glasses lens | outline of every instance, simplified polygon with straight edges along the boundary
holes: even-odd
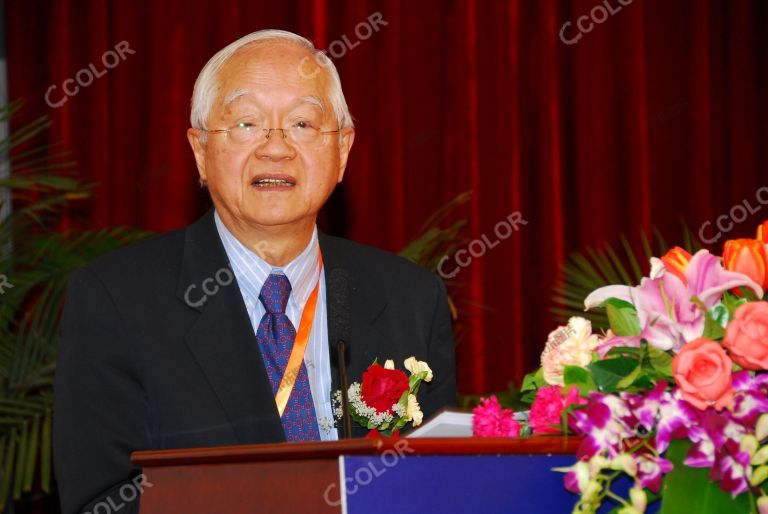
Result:
[[[317,142],[320,131],[311,125],[304,123],[296,123],[289,128],[290,135],[292,140],[301,145],[311,145]]]
[[[262,132],[262,130],[257,128],[251,124],[247,123],[239,123],[230,129],[230,135],[234,143],[241,144],[248,143],[254,140],[258,133]]]

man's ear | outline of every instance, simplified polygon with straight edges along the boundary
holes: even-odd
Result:
[[[339,167],[339,173],[337,182],[340,183],[343,179],[348,160],[348,157],[354,141],[355,133],[354,128],[348,127],[341,130],[340,134]]]
[[[207,182],[207,178],[205,168],[205,155],[206,147],[200,138],[204,133],[198,129],[193,128],[189,128],[187,132],[187,136],[194,155],[201,183]]]

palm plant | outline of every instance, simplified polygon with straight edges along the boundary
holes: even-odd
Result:
[[[573,252],[561,266],[563,279],[561,283],[555,285],[552,299],[554,306],[549,310],[559,322],[566,322],[572,316],[584,316],[597,326],[609,326],[605,311],[584,311],[584,299],[594,290],[604,286],[613,284],[638,285],[643,277],[648,275],[650,257],[661,256],[670,249],[657,227],[652,227],[652,238],[640,230],[639,235],[641,252],[636,251],[624,234],[620,235],[621,249],[617,250],[607,242],[597,248],[588,247],[584,252]],[[681,247],[692,254],[701,248],[701,244],[686,224],[681,221],[683,243]],[[642,266],[635,255],[643,255]]]
[[[467,191],[458,195],[431,215],[423,224],[416,234],[399,253],[399,255],[425,267],[431,271],[437,272],[441,262],[444,257],[455,253],[469,239],[461,236],[462,229],[467,225],[467,219],[460,219],[451,223],[444,228],[440,226],[455,211],[470,200],[471,191]],[[454,322],[454,338],[457,343],[463,339],[465,330],[463,324],[459,323],[459,314],[460,310],[455,299],[455,286],[460,285],[455,281],[446,279],[446,283],[449,288],[449,305]]]
[[[10,192],[13,211],[0,221],[0,285],[0,331],[0,485],[0,512],[11,498],[18,500],[24,492],[40,489],[45,492],[51,492],[51,431],[54,371],[62,302],[69,274],[95,257],[146,236],[145,232],[125,228],[59,232],[56,228],[64,205],[90,196],[92,186],[79,180],[73,172],[73,163],[66,160],[66,152],[55,152],[52,145],[34,146],[34,141],[51,125],[47,117],[39,117],[0,141],[0,158],[6,169],[14,169],[10,177],[0,177],[0,188]],[[0,120],[7,121],[22,105],[18,101],[0,108]]]

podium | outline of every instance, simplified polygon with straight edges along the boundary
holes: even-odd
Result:
[[[134,452],[132,463],[144,470],[146,486],[141,499],[141,514],[183,514],[326,513],[370,514],[400,512],[478,512],[489,513],[530,512],[570,512],[577,498],[563,488],[562,474],[550,470],[554,467],[573,465],[579,438],[536,436],[526,439],[464,438],[423,439],[415,438],[354,439],[334,442],[273,444]]]

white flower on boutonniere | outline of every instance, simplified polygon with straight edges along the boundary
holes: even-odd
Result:
[[[404,361],[404,365],[407,370],[413,375],[423,372],[427,373],[423,380],[430,383],[433,377],[433,373],[431,369],[425,361],[419,361],[414,357],[410,357]]]
[[[409,393],[408,397],[405,416],[408,420],[412,420],[414,427],[418,426],[422,423],[423,419],[423,413],[421,410],[415,395]]]

